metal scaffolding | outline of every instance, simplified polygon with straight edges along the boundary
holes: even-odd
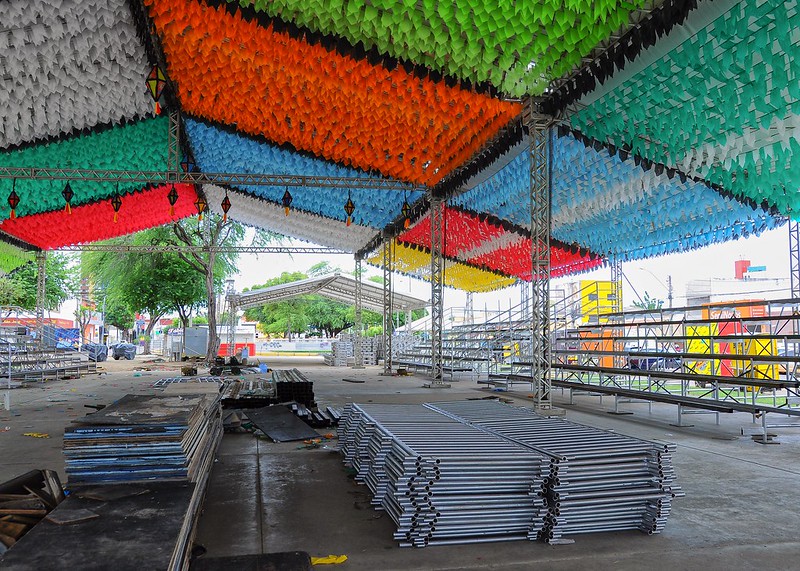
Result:
[[[230,246],[210,247],[198,245],[194,246],[179,244],[159,244],[155,245],[149,244],[140,245],[124,244],[99,244],[95,243],[61,247],[57,251],[68,252],[79,252],[90,251],[113,252],[148,253],[200,253],[204,252],[254,254],[347,254],[347,251],[324,247],[251,246]]]
[[[538,113],[532,108],[528,123],[530,139],[530,204],[532,259],[532,274],[530,308],[531,322],[531,373],[534,397],[535,409],[551,409],[551,351],[549,305],[551,206],[550,169],[548,148],[550,143],[552,118]]]
[[[609,253],[608,259],[610,264],[611,284],[611,305],[614,316],[609,318],[609,323],[620,323],[619,327],[612,328],[613,336],[612,346],[615,352],[621,353],[613,356],[613,363],[615,367],[620,368],[625,366],[626,358],[620,354],[624,351],[624,317],[620,317],[623,309],[622,289],[623,285],[622,283],[623,277],[622,264],[619,258]],[[600,301],[598,300],[598,308]]]
[[[266,186],[359,189],[397,191],[407,192],[417,189],[414,185],[396,180],[381,178],[351,177],[340,177],[244,173],[183,172],[179,170],[155,171],[133,170],[54,168],[44,167],[0,167],[0,179],[81,181],[90,182],[132,183],[160,185],[174,183],[207,184],[241,186]]]
[[[46,251],[36,251],[37,271],[36,309],[35,313],[36,319],[36,326],[37,342],[41,344],[44,337],[44,314],[46,302],[46,261],[47,255]],[[83,336],[83,331],[79,333]]]
[[[622,278],[623,280],[622,263],[616,256],[609,255],[611,276],[611,280],[612,309],[614,313],[622,312],[623,306],[622,294],[623,288]]]
[[[176,110],[172,110],[169,114],[168,149],[167,166],[169,172],[172,177],[177,178],[180,170],[181,151],[180,150],[180,113]]]
[[[788,224],[789,242],[790,270],[790,278],[791,296],[794,300],[800,298],[800,223],[790,219]]]
[[[360,369],[364,368],[364,364],[362,344],[363,339],[362,322],[362,258],[359,256],[355,256],[355,288],[354,303],[355,307],[354,324],[355,335],[354,336],[354,369]]]
[[[233,356],[235,351],[235,337],[237,322],[238,301],[236,296],[236,292],[234,284],[234,280],[226,280],[227,287],[226,292],[226,299],[228,303],[227,336],[227,351],[226,353],[228,357]]]
[[[444,246],[444,204],[442,198],[435,196],[431,196],[430,201],[431,239],[431,368],[432,383],[425,385],[430,388],[443,388],[449,386],[443,383],[443,363],[442,348],[443,314]]]
[[[392,348],[392,341],[394,321],[393,320],[393,306],[392,299],[393,295],[392,280],[394,245],[394,239],[386,233],[383,240],[382,247],[383,261],[382,265],[383,273],[383,328],[384,350],[384,374],[391,374],[393,369]]]

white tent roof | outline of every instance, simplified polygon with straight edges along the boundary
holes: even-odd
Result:
[[[302,280],[238,294],[234,294],[237,307],[243,309],[284,300],[302,295],[317,294],[341,302],[355,305],[356,278],[338,273],[330,275]],[[361,281],[362,308],[383,313],[383,286],[370,282]],[[429,305],[428,301],[403,294],[393,292],[393,307],[395,311],[402,312],[423,308]]]

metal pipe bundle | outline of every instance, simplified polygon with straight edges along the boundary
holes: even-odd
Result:
[[[549,458],[551,467],[544,478],[541,493],[546,500],[548,508],[544,526],[538,533],[540,538],[549,542],[567,535],[605,531],[637,529],[649,534],[658,533],[663,530],[670,512],[672,498],[684,495],[676,482],[671,458],[676,445],[638,439],[556,418],[542,417],[527,409],[505,405],[495,401],[464,401],[427,404],[427,408],[525,446]]]
[[[418,405],[352,405],[345,407],[339,426],[341,448],[346,463],[356,471],[356,479],[366,484],[373,494],[373,504],[385,510],[398,526],[394,536],[404,546],[423,546],[439,543],[468,543],[537,537],[545,525],[547,512],[546,499],[541,493],[546,462],[542,456],[520,445]]]

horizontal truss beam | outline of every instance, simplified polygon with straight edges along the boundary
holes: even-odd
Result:
[[[150,184],[158,185],[176,183],[207,184],[241,186],[264,186],[359,189],[402,191],[416,190],[415,185],[400,181],[380,178],[340,177],[272,174],[187,172],[111,170],[107,169],[78,169],[23,167],[0,167],[0,179],[51,180]]]
[[[89,251],[112,252],[149,253],[198,253],[212,251],[218,253],[267,254],[350,254],[350,252],[331,248],[319,247],[271,246],[223,246],[211,248],[200,246],[178,245],[161,244],[157,245],[96,244],[86,244],[82,245],[68,246],[57,249],[62,252],[84,252]]]

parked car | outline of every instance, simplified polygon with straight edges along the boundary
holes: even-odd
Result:
[[[634,354],[627,357],[627,368],[638,370],[662,370],[673,371],[680,368],[682,363],[681,358],[673,355],[667,351],[650,348],[641,348],[637,346],[627,347],[626,351]],[[636,353],[646,353],[646,355],[636,355]]]
[[[84,344],[81,349],[81,351],[87,353],[89,360],[100,362],[107,360],[108,354],[108,347],[105,345],[90,342]]]
[[[136,345],[128,343],[119,343],[112,346],[112,355],[115,360],[119,360],[120,358],[124,358],[128,360],[134,360],[137,350]]]

